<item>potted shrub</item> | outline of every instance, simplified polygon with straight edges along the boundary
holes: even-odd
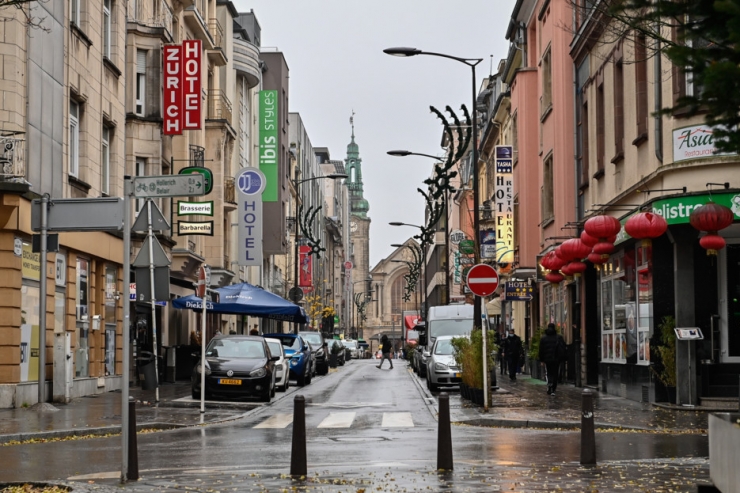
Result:
[[[470,376],[465,373],[465,359],[468,357],[467,352],[469,351],[470,341],[467,337],[456,337],[452,339],[451,343],[453,347],[453,357],[457,366],[460,371],[462,381],[460,385],[460,392],[463,399],[470,399],[468,392],[469,384],[468,382]]]
[[[672,403],[676,403],[676,335],[674,330],[676,325],[674,317],[670,316],[665,316],[658,325],[658,330],[660,338],[659,345],[653,345],[659,360],[651,369],[659,381],[666,388],[666,394],[665,399]]]
[[[455,359],[461,367],[463,383],[468,390],[469,398],[478,404],[483,404],[483,365],[482,330],[475,330],[471,333],[470,338],[453,338],[453,345],[456,349]],[[488,351],[488,362],[489,368],[493,366],[493,359],[491,356],[495,351],[494,335],[492,331],[488,331],[488,339],[491,344],[491,351]]]
[[[541,370],[539,362],[539,351],[540,341],[544,332],[544,327],[538,327],[530,340],[529,347],[527,352],[530,374],[532,378],[543,379],[544,376],[541,376]]]

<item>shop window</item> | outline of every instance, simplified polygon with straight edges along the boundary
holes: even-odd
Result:
[[[567,288],[564,282],[556,285],[547,285],[544,289],[544,297],[545,317],[544,324],[554,323],[559,333],[563,334],[563,330],[567,323],[567,307],[566,309]]]
[[[105,297],[104,312],[105,334],[105,371],[106,375],[115,375],[116,330],[117,284],[117,268],[111,265],[107,265],[105,271]]]
[[[75,377],[89,377],[89,349],[90,351],[89,338],[90,328],[88,316],[89,300],[89,260],[77,257],[76,268],[76,324]]]

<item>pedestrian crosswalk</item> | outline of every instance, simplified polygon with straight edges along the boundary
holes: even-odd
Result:
[[[336,413],[330,413],[324,417],[316,427],[319,428],[351,428],[355,421],[357,416],[357,412],[338,412]],[[380,426],[384,428],[400,427],[407,428],[412,428],[415,426],[410,412],[388,412],[382,414],[380,421]],[[254,426],[255,429],[281,429],[286,428],[293,423],[293,413],[276,413]],[[307,422],[309,417],[311,416],[307,416]]]

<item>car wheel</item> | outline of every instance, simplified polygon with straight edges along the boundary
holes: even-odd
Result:
[[[271,400],[272,395],[272,391],[271,389],[267,389],[269,390],[259,398],[262,402],[269,403]]]
[[[312,379],[312,374],[309,372],[305,381],[306,384],[310,384]]]
[[[437,391],[439,388],[439,386],[431,382],[431,379],[427,378],[426,380],[427,382],[427,386],[430,391]]]
[[[307,375],[303,374],[296,378],[297,382],[297,385],[301,387],[305,386],[306,384],[306,376]]]
[[[276,386],[274,385],[273,384],[270,395],[272,399],[273,398],[276,396]]]

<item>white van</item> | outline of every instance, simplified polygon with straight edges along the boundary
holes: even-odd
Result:
[[[415,355],[416,360],[412,363],[414,368],[421,377],[426,377],[426,362],[430,349],[438,336],[469,336],[474,326],[474,306],[467,304],[453,304],[450,305],[430,307],[427,316],[425,336],[423,341],[424,345],[419,345]]]

